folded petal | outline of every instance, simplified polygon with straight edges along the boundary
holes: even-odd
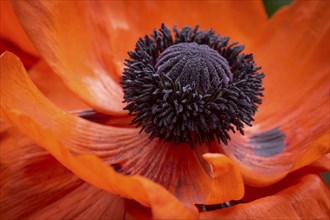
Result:
[[[37,57],[26,52],[24,50],[14,43],[8,40],[1,37],[0,40],[0,53],[2,53],[5,51],[9,51],[15,54],[17,54],[17,56],[19,56],[22,61],[24,65],[27,69],[31,68],[39,59],[39,57]]]
[[[330,201],[328,196],[330,192],[329,189],[320,176],[313,174],[309,174],[295,181],[285,189],[284,189],[273,195],[269,196],[247,203],[220,210],[201,213],[200,218],[203,219],[277,219],[329,219]]]
[[[207,145],[193,149],[186,145],[176,147],[170,144],[149,139],[147,134],[139,134],[139,129],[121,127],[105,126],[87,121],[64,112],[57,108],[44,97],[40,93],[25,74],[18,59],[6,52],[2,57],[3,69],[1,77],[4,84],[0,94],[4,97],[1,109],[2,117],[14,124],[24,133],[51,152],[57,158],[66,165],[68,158],[68,152],[87,161],[84,166],[92,167],[99,170],[97,173],[101,174],[101,169],[106,169],[112,167],[119,173],[132,175],[139,174],[144,176],[161,184],[182,201],[189,205],[194,203],[207,204],[213,204],[241,198],[244,192],[241,176],[233,162],[223,155],[214,155],[210,154],[204,156],[209,164],[201,156],[208,151]],[[92,162],[87,162],[94,157],[81,155],[92,154],[102,159],[106,163],[96,162],[103,164],[98,167]],[[96,179],[85,179],[99,187],[105,187],[101,176]],[[83,173],[78,175],[86,175],[92,178],[86,169],[76,167]],[[113,185],[110,192],[122,194],[121,190],[117,191]],[[135,198],[131,194],[127,194],[127,198]],[[72,162],[72,166],[77,166],[76,162]],[[141,202],[140,198],[136,200]]]
[[[1,22],[0,35],[0,55],[5,51],[9,51],[19,56],[22,61],[27,69],[31,67],[32,65],[38,61],[39,57],[38,53],[22,28],[8,0],[4,0],[0,2],[0,12],[1,10],[0,17]]]
[[[125,216],[127,207],[125,204],[125,199],[97,188],[81,180],[61,164],[52,156],[46,151],[35,144],[15,129],[4,122],[0,122],[1,128],[1,199],[1,219],[21,219],[25,218],[34,219],[108,219],[121,219]]]
[[[106,33],[106,29],[98,24],[99,20],[95,20],[95,11],[84,11],[84,3],[89,4],[89,2],[83,2],[69,1],[48,2],[30,1],[13,1],[13,7],[23,26],[31,38],[41,55],[57,74],[63,79],[64,83],[89,105],[102,112],[117,115],[124,115],[122,100],[123,95],[115,73],[110,45],[107,43],[110,37]]]
[[[207,153],[209,154],[204,154],[204,158],[212,165],[214,182],[212,186],[211,192],[208,197],[207,201],[203,204],[216,204],[226,202],[233,200],[239,200],[243,197],[244,193],[244,184],[239,170],[231,160],[224,155],[220,154],[215,154]],[[222,201],[218,200],[222,197]]]
[[[193,218],[197,211],[195,207],[187,207],[181,203],[171,194],[159,185],[144,177],[136,175],[128,176],[117,173],[114,169],[103,162],[95,155],[87,154],[74,156],[69,152],[68,148],[78,147],[78,144],[94,144],[98,144],[95,147],[102,151],[102,144],[110,148],[118,144],[127,144],[131,141],[137,141],[136,129],[118,128],[99,125],[63,112],[47,100],[36,88],[30,80],[18,58],[8,52],[1,55],[1,78],[2,86],[1,93],[2,101],[0,110],[1,117],[15,125],[20,131],[28,136],[46,149],[60,162],[78,176],[89,183],[99,188],[115,194],[119,194],[127,198],[134,199],[144,205],[150,207],[155,217],[173,218],[179,214],[187,218]],[[111,152],[115,159],[120,158],[120,152]],[[177,209],[172,210],[173,206]]]
[[[29,69],[28,73],[32,81],[45,96],[56,105],[63,109],[68,110],[84,109],[89,108],[86,104],[81,101],[73,92],[66,87],[61,79],[56,75],[54,73],[48,65],[44,61],[40,61],[34,65],[31,69]]]
[[[28,37],[24,31],[17,18],[10,4],[9,0],[4,0],[0,2],[1,14],[0,12],[1,27],[0,31],[1,41],[6,41],[10,42],[14,45],[16,45],[21,49],[27,53],[36,57],[38,57],[38,53],[37,51]],[[5,42],[0,42],[3,43]],[[1,53],[3,52],[2,50]]]
[[[329,37],[329,1],[297,1],[275,14],[272,18],[266,30],[261,35],[254,45],[257,63],[261,65],[266,74],[265,81],[265,96],[263,105],[259,109],[254,126],[246,129],[246,134],[243,138],[233,134],[232,141],[228,147],[224,147],[225,151],[239,166],[245,181],[249,185],[262,186],[271,184],[281,179],[290,172],[312,163],[330,151],[329,142],[329,74],[330,70],[329,63]]]

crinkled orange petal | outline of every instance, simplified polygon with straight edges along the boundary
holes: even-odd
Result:
[[[63,79],[64,83],[89,105],[99,111],[115,115],[120,115],[127,114],[123,110],[123,94],[116,75],[112,58],[112,51],[109,43],[111,35],[107,32],[106,23],[100,24],[97,16],[98,12],[85,10],[91,2],[71,1],[52,1],[48,2],[42,1],[13,1],[13,7],[23,26],[31,38],[41,55],[54,71],[57,74]]]
[[[1,80],[2,84],[1,91],[1,118],[7,120],[17,127],[22,133],[28,136],[46,149],[60,162],[83,180],[101,189],[127,198],[134,199],[144,205],[150,207],[155,218],[174,218],[179,216],[185,218],[195,218],[197,210],[194,206],[188,208],[177,200],[174,196],[159,185],[144,177],[136,175],[127,176],[117,173],[114,169],[103,162],[96,155],[79,155],[73,156],[68,150],[65,144],[70,144],[69,140],[74,142],[76,140],[70,140],[70,133],[79,131],[72,128],[91,129],[83,126],[91,126],[96,134],[106,128],[105,126],[94,124],[66,113],[58,109],[44,97],[35,87],[27,76],[24,68],[18,58],[8,52],[1,55]],[[129,129],[116,129],[109,127],[109,131],[113,131],[113,142],[116,143],[115,135],[121,138],[126,138],[118,134]],[[102,138],[97,140],[102,144]],[[98,138],[97,134],[94,138]]]
[[[24,31],[17,18],[10,4],[9,0],[3,0],[1,1],[0,2],[0,9],[1,13],[0,14],[1,26],[0,31],[1,41],[4,40],[10,41],[12,43],[18,46],[23,50],[28,53],[35,56],[39,56],[37,51],[30,40],[29,41],[28,37]],[[1,53],[3,52],[2,50]]]
[[[0,19],[1,23],[0,34],[0,55],[5,51],[9,51],[16,54],[21,59],[24,64],[24,66],[28,69],[34,64],[38,61],[39,57],[38,53],[22,28],[8,0],[0,1]]]
[[[35,65],[30,69],[29,69],[28,73],[31,79],[41,92],[51,101],[56,105],[65,110],[85,109],[89,107],[84,103],[70,90],[65,86],[63,82],[51,69],[44,61],[40,61]]]
[[[261,1],[245,2],[189,2],[176,1],[167,2],[161,1],[149,2],[75,1],[71,2],[65,1],[54,2],[36,1],[31,2],[13,1],[14,8],[25,29],[40,52],[42,56],[71,89],[90,105],[99,111],[111,114],[123,114],[121,101],[123,96],[118,83],[118,79],[123,69],[124,60],[127,56],[127,51],[132,51],[138,38],[151,33],[154,28],[158,28],[164,22],[169,25],[177,24],[181,26],[201,24],[204,29],[215,28],[220,33],[232,36],[234,40],[240,40],[246,45],[255,37],[266,22],[266,15]]]
[[[200,219],[329,219],[330,202],[329,197],[330,192],[328,186],[325,184],[320,176],[314,174],[310,174],[300,178],[287,188],[273,195],[269,196],[247,203],[238,205],[220,210],[205,212],[200,214]]]
[[[76,134],[71,138],[74,140],[78,139],[80,141],[71,142],[69,148],[71,152],[78,155],[85,154],[93,154],[98,156],[109,165],[115,167],[118,172],[129,174],[140,174],[162,185],[182,201],[188,204],[198,203],[205,204],[212,204],[224,202],[242,197],[244,193],[242,179],[240,173],[231,160],[223,155],[215,154],[208,154],[208,156],[203,156],[204,153],[208,152],[208,146],[203,146],[198,149],[192,149],[187,145],[174,146],[168,143],[164,143],[157,140],[150,140],[147,134],[143,133],[139,134],[137,129],[133,134],[125,133],[128,131],[122,130],[122,134],[116,135],[121,138],[114,142],[111,137],[103,131],[103,137],[95,138],[86,141],[84,137],[95,135],[86,133]],[[202,156],[210,159],[203,160]],[[101,143],[98,139],[104,139]],[[225,173],[221,170],[229,170]],[[128,135],[129,139],[123,138]],[[209,169],[211,165],[214,169]]]
[[[121,219],[126,213],[125,199],[97,188],[85,182],[68,170],[46,151],[35,144],[15,129],[0,121],[1,131],[1,175],[1,197],[0,195],[1,208],[0,215],[1,219],[21,219],[25,218],[36,219],[101,219],[107,218],[116,219]]]
[[[290,172],[312,163],[325,154],[330,153],[329,138],[329,75],[330,71],[329,62],[329,28],[330,24],[329,17],[329,1],[297,1],[275,14],[270,21],[269,25],[254,46],[256,59],[265,72],[265,96],[257,114],[255,122],[253,127],[245,129],[246,133],[244,137],[235,134],[231,136],[233,140],[228,147],[224,147],[225,152],[239,165],[246,184],[256,186],[262,186],[271,184],[281,179]]]
[[[324,172],[325,171],[329,172],[330,170],[330,153],[327,154],[323,156],[319,159],[310,165],[312,166],[312,167]]]
[[[300,153],[299,158],[291,169],[291,171],[293,171],[310,164],[321,158],[325,155],[330,153],[330,146],[329,133],[327,133],[311,143],[308,149],[301,154]]]
[[[163,185],[178,198],[187,204],[199,203],[204,204],[225,202],[225,201],[242,197],[243,193],[241,177],[231,160],[222,155],[205,156],[213,168],[213,173],[202,156],[207,150],[207,146],[192,150],[188,145],[177,147],[154,140],[150,141],[147,134],[139,134],[139,129],[108,126],[99,125],[68,114],[57,108],[40,94],[29,79],[24,73],[19,60],[9,53],[4,53],[2,57],[3,69],[2,73],[3,89],[1,93],[4,98],[1,108],[3,117],[13,123],[41,145],[49,149],[49,140],[45,137],[48,135],[59,141],[74,155],[92,154],[102,159],[108,166],[112,166],[119,172],[126,174],[140,174]],[[24,128],[32,123],[51,129],[44,132],[44,139],[32,129]],[[236,191],[231,190],[233,185],[237,186]],[[231,170],[223,173],[222,169]],[[17,75],[21,77],[17,82]]]
[[[233,200],[239,200],[243,197],[244,193],[244,185],[242,177],[239,170],[233,162],[229,158],[222,154],[213,154],[209,153],[202,156],[211,164],[213,173],[213,178],[214,178],[211,192],[208,196],[207,201],[203,204],[216,204],[225,202]],[[222,198],[222,201],[219,201],[219,198]]]
[[[185,1],[157,1],[153,2],[147,1],[126,1],[122,2],[107,2],[98,8],[106,15],[102,23],[110,23],[106,26],[112,31],[111,43],[113,51],[113,57],[118,67],[119,72],[123,67],[123,61],[127,56],[127,51],[133,51],[138,38],[151,33],[154,28],[159,28],[162,22],[172,29],[173,25],[178,25],[179,29],[186,25],[193,26],[200,25],[200,29],[208,29],[212,28],[219,34],[230,37],[234,41],[238,41],[248,47],[251,41],[260,33],[267,21],[267,16],[264,9],[262,1],[190,1],[189,3]],[[106,16],[113,18],[108,22]]]
[[[274,195],[275,194],[293,185],[297,180],[306,175],[312,174],[316,174],[319,175],[322,170],[320,167],[315,166],[312,164],[295,171],[290,173],[286,177],[279,181],[269,186],[265,187],[257,187],[249,186],[245,185],[245,192],[246,192],[242,200],[243,201],[247,203],[258,199]]]
[[[115,117],[97,112],[91,109],[76,96],[72,91],[67,88],[63,82],[52,70],[43,60],[41,60],[28,70],[28,74],[32,81],[38,88],[49,100],[62,109],[66,110],[70,110],[70,112],[81,117],[103,124],[122,127],[128,127],[133,117],[129,116],[117,116]]]
[[[302,109],[305,112],[312,109],[316,109],[320,106],[327,108],[324,102],[324,96],[328,98],[327,93],[329,90],[328,78],[329,70],[329,32],[330,22],[329,18],[330,14],[329,10],[330,4],[328,1],[295,1],[291,5],[280,10],[273,16],[264,32],[258,37],[252,46],[254,49],[254,55],[258,63],[267,76],[264,78],[265,96],[263,99],[263,104],[257,115],[257,120],[265,126],[269,125],[290,115],[290,112]]]

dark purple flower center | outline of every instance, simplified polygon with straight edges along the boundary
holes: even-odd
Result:
[[[206,45],[199,45],[194,42],[190,43],[180,43],[169,47],[162,52],[158,58],[155,66],[156,70],[156,74],[160,75],[165,74],[175,83],[180,83],[183,87],[191,85],[201,94],[206,94],[211,89],[211,85],[219,85],[221,84],[227,88],[229,82],[232,78],[229,65],[226,59],[221,56],[218,52]]]
[[[174,41],[169,29],[162,25],[159,31],[155,30],[151,35],[140,38],[136,45],[135,52],[129,52],[130,59],[126,61],[126,65],[121,82],[124,92],[124,102],[128,103],[125,108],[134,118],[132,123],[149,134],[151,139],[156,137],[166,142],[172,142],[176,144],[187,143],[191,145],[207,143],[217,140],[227,144],[227,140],[230,139],[228,132],[237,130],[244,134],[243,130],[244,124],[251,126],[251,122],[257,109],[257,104],[261,104],[263,74],[257,71],[261,68],[255,66],[252,54],[240,54],[244,47],[235,43],[228,46],[229,38],[219,36],[214,34],[213,30],[205,31],[198,31],[198,27],[194,28],[186,27],[179,31],[174,27],[175,37]]]

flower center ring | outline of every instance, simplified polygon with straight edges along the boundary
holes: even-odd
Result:
[[[163,24],[159,30],[155,30],[151,35],[139,39],[134,52],[129,52],[130,59],[126,60],[121,83],[124,91],[124,101],[128,105],[124,108],[134,117],[132,123],[150,135],[151,139],[155,138],[176,144],[188,143],[192,147],[197,144],[209,143],[216,140],[225,144],[230,139],[229,132],[239,131],[244,136],[244,125],[250,126],[261,100],[263,88],[262,81],[264,74],[259,72],[260,68],[256,66],[252,54],[242,54],[244,47],[236,43],[228,44],[229,38],[216,35],[213,30],[199,31],[197,25],[195,28],[185,27],[181,30],[174,29],[175,36],[174,40],[169,29]]]

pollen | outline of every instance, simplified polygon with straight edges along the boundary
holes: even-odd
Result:
[[[174,27],[174,34],[163,24],[159,30],[155,29],[151,35],[139,39],[134,52],[129,52],[130,59],[126,60],[121,82],[124,93],[124,101],[128,105],[123,109],[128,110],[130,115],[134,116],[132,123],[148,134],[150,139],[157,138],[162,141],[176,144],[189,144],[193,146],[216,141],[226,144],[230,138],[230,132],[238,131],[244,136],[244,125],[250,126],[259,104],[263,95],[262,81],[264,74],[259,72],[260,68],[254,63],[252,54],[242,54],[244,47],[236,43],[228,44],[229,38],[216,35],[213,30],[199,31],[198,26],[194,28],[186,27],[180,30]]]

